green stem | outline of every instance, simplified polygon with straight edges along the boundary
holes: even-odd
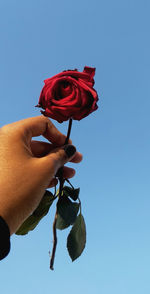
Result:
[[[67,179],[65,179],[68,184],[69,182],[69,184],[74,191],[74,188],[70,181]]]
[[[72,121],[73,121],[70,117],[69,123],[67,135],[65,142],[65,145],[68,144],[69,139],[71,131],[72,125]]]
[[[55,269],[53,268],[55,255],[57,243],[57,235],[56,230],[57,216],[58,216],[57,213],[57,209],[55,215],[55,216],[53,224],[53,247],[52,254],[50,262],[50,269],[53,270]]]
[[[61,197],[63,186],[65,179],[64,181],[63,172],[63,167],[61,167],[59,171],[60,173],[59,180],[60,184],[59,189],[59,197]],[[72,123],[72,118],[71,120],[70,118],[69,123],[67,134],[66,141],[65,139],[65,144],[63,145],[67,145],[69,141],[71,131]]]
[[[79,196],[78,198],[80,211],[80,216],[82,214],[81,203]]]
[[[54,217],[53,228],[53,246],[52,253],[50,261],[50,269],[52,270],[55,268],[53,267],[54,263],[55,255],[56,251],[57,241],[57,236],[56,227],[58,212],[57,214],[57,209],[56,207],[55,219]],[[63,176],[63,167],[61,167],[59,171],[59,192],[58,196],[61,197],[62,193],[62,191],[65,180]],[[70,119],[69,122],[68,130],[67,132],[67,136],[65,141],[65,145],[67,145],[68,144],[71,131],[72,123],[72,119]]]

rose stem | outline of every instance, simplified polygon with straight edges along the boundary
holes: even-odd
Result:
[[[72,120],[70,117],[69,123],[67,135],[65,142],[65,145],[68,144],[69,139],[71,131],[72,124]]]
[[[57,243],[57,236],[56,227],[58,212],[57,214],[57,209],[56,207],[56,211],[53,224],[53,246],[52,253],[50,261],[50,269],[52,270],[55,268],[53,267],[54,263],[55,255]],[[59,177],[59,197],[61,196],[64,182],[65,181],[63,177],[63,167],[61,167],[59,171],[60,176]],[[72,123],[72,119],[70,119],[69,122],[68,130],[67,132],[67,136],[65,142],[64,146],[65,145],[69,144],[68,143],[71,131]]]
[[[61,194],[64,182],[63,179],[63,167],[61,167],[60,170],[60,175],[59,180],[60,184],[59,191],[59,196],[61,196]],[[68,143],[71,131],[72,123],[72,119],[70,119],[69,122],[68,131],[67,132],[67,136],[65,142],[64,146],[65,145],[69,144]]]
[[[53,224],[53,246],[52,253],[50,261],[50,268],[51,270],[55,269],[53,267],[55,255],[57,243],[57,237],[56,228],[57,214],[57,209],[56,211]]]

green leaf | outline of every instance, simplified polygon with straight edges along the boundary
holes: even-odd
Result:
[[[68,186],[64,186],[63,189],[64,194],[69,197],[75,201],[77,200],[79,195],[80,189],[80,188],[75,189]]]
[[[23,223],[18,230],[17,229],[16,235],[23,235],[27,234],[27,233],[35,228],[43,217],[48,213],[50,207],[55,199],[55,198],[51,192],[47,190],[46,190],[44,195],[41,201],[36,209]]]
[[[63,229],[74,223],[76,219],[79,209],[79,203],[73,203],[68,197],[64,196],[62,197],[60,197],[57,203],[57,210],[58,214],[57,223],[57,228],[62,230]]]
[[[70,226],[70,224],[73,224],[69,222],[71,221],[75,221],[76,218],[79,210],[79,203],[72,203],[70,207],[70,205],[66,207],[67,212],[65,211],[65,207],[64,205],[63,210],[61,207],[58,211],[58,215],[57,218],[56,227],[57,229],[62,230]],[[59,214],[60,209],[62,214],[62,209],[65,216],[64,218]],[[70,215],[72,213],[73,210],[73,220],[71,215],[71,218]],[[66,213],[68,213],[69,211],[69,216],[67,217]]]
[[[33,215],[37,217],[41,217],[41,216],[45,215],[45,212],[47,215],[46,210],[48,213],[47,209],[48,207],[48,211],[50,207],[55,199],[55,198],[51,192],[47,190],[46,190],[44,195],[41,201],[36,209],[33,213]]]
[[[34,229],[38,224],[40,222],[41,218],[36,218],[36,217],[32,215],[28,217],[20,227],[15,234],[18,235],[24,235],[28,233],[29,231],[34,230]]]
[[[57,229],[62,230],[70,226],[70,224],[66,223],[66,221],[58,214],[57,218],[56,227]]]
[[[76,219],[76,221],[73,226],[68,236],[67,241],[67,248],[70,256],[72,260],[73,261],[79,257],[82,253],[85,247],[86,241],[86,227],[84,219],[82,215],[80,213]]]

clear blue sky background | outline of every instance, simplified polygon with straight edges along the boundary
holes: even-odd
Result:
[[[0,7],[0,126],[27,117],[39,115],[39,110],[34,108],[43,85],[43,80],[65,69],[78,68],[81,72],[85,65],[96,67],[95,87],[99,94],[99,109],[94,113],[80,122],[75,121],[73,126],[72,137],[73,142],[84,155],[84,160],[77,168],[76,176],[72,181],[73,185],[81,187],[81,197],[87,228],[87,244],[83,255],[76,261],[72,263],[67,253],[65,240],[68,232],[63,231],[58,233],[59,241],[54,272],[49,270],[49,256],[48,252],[52,246],[52,231],[51,227],[55,209],[41,222],[37,229],[24,237],[13,236],[11,240],[12,246],[10,254],[0,265],[0,292],[4,294],[12,293],[17,294],[35,293],[40,294],[58,293],[115,294],[150,294],[150,196],[150,85],[150,20],[149,16],[150,2],[145,0],[94,0],[90,1],[84,0],[29,0],[24,1],[14,0],[0,0]],[[67,128],[66,123],[60,125],[56,124],[64,134]]]

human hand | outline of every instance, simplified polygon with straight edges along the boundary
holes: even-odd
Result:
[[[69,161],[76,163],[80,162],[82,159],[82,155],[78,152],[76,152],[75,148],[71,147],[65,151],[62,146],[63,146],[66,138],[52,123],[47,117],[41,116],[25,119],[5,126],[0,129],[0,215],[4,218],[8,225],[10,230],[10,234],[13,234],[23,222],[35,209],[37,207],[43,196],[46,188],[54,186],[57,182],[55,175],[61,166],[65,164]],[[74,176],[75,170],[68,167],[64,167],[64,177],[67,178]],[[50,143],[37,141],[33,141],[31,137],[36,137],[41,135],[46,138]],[[68,144],[72,144],[70,140]],[[70,153],[69,157],[66,155]]]

